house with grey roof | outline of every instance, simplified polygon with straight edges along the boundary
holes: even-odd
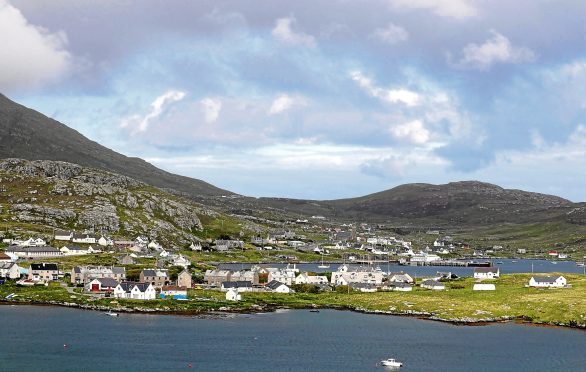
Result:
[[[156,288],[160,288],[167,285],[170,285],[170,278],[167,270],[163,269],[143,269],[140,274],[140,282],[150,283]]]
[[[113,295],[117,298],[130,299],[147,300],[151,300],[156,299],[156,291],[152,284],[148,283],[141,283],[124,281],[119,283],[114,290]]]
[[[433,290],[445,290],[445,285],[442,283],[438,281],[430,279],[428,279],[421,282],[420,287]]]
[[[265,285],[265,287],[268,291],[278,293],[293,293],[294,291],[288,286],[287,285],[276,280],[272,280]]]
[[[204,280],[208,285],[212,286],[221,287],[222,282],[231,281],[231,276],[232,272],[229,270],[225,270],[215,269],[213,270],[207,270],[204,274]]]
[[[108,266],[76,266],[72,268],[71,275],[71,284],[86,284],[94,279],[106,278],[110,278],[114,279],[118,281],[122,281],[126,280],[126,270],[124,267]]]
[[[565,277],[561,276],[535,276],[530,279],[529,284],[530,287],[543,288],[562,288],[567,286],[567,281]]]
[[[413,283],[414,281],[413,277],[408,274],[402,271],[400,272],[391,272],[388,276],[388,281],[391,282],[400,283]]]
[[[58,280],[59,276],[59,270],[57,264],[53,263],[34,263],[30,265],[28,275],[28,279],[37,282],[43,281],[45,282],[54,281]]]
[[[90,292],[113,292],[116,287],[118,286],[119,282],[112,278],[97,278],[90,281],[84,286],[84,290]]]
[[[0,278],[12,279],[16,279],[20,278],[20,268],[15,262],[7,261],[0,261]]]
[[[221,291],[225,292],[229,290],[230,289],[235,289],[239,292],[247,292],[252,291],[253,286],[252,282],[248,281],[227,281],[221,283]]]
[[[62,255],[59,249],[52,247],[47,246],[35,247],[26,247],[12,246],[4,250],[8,253],[11,253],[15,255],[20,258],[28,258],[30,259],[41,258],[58,257]]]

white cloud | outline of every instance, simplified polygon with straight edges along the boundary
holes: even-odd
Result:
[[[374,37],[383,42],[394,45],[405,41],[409,39],[409,34],[403,27],[390,23],[385,27],[376,29],[372,35]]]
[[[470,18],[476,16],[478,12],[476,8],[471,3],[469,0],[389,0],[392,6],[398,9],[415,10],[428,10],[439,16],[457,19],[461,20]]]
[[[0,48],[1,52],[0,63],[0,89],[5,90],[33,87],[48,82],[57,80],[68,72],[71,65],[72,55],[66,50],[67,44],[67,38],[65,32],[56,32],[52,33],[45,29],[28,23],[20,11],[5,0],[0,0]]]
[[[207,123],[211,123],[215,122],[218,118],[222,107],[222,102],[218,99],[209,98],[205,98],[200,101],[204,115],[205,121]]]
[[[370,95],[389,103],[402,103],[408,106],[416,106],[419,102],[419,95],[415,92],[404,89],[386,89],[378,87],[367,77],[359,71],[354,71],[349,74],[353,80]]]
[[[146,131],[152,121],[158,117],[173,103],[182,100],[187,93],[180,91],[171,90],[157,97],[151,104],[151,111],[146,116],[142,117],[138,115],[134,115],[122,121],[121,126],[123,128],[131,126],[135,127],[133,131],[134,133],[138,132],[141,133]]]
[[[275,99],[272,103],[268,111],[268,115],[273,115],[281,113],[290,109],[296,105],[305,105],[305,99],[301,97],[294,97],[286,94],[282,94]]]
[[[278,40],[290,44],[297,45],[301,45],[305,46],[314,47],[316,44],[315,38],[313,36],[300,32],[296,32],[291,28],[296,22],[295,17],[291,16],[289,17],[276,19],[275,26],[272,30],[272,35]]]
[[[427,143],[430,139],[430,133],[425,127],[423,123],[419,120],[415,120],[413,121],[391,127],[390,131],[392,135],[399,139],[403,139],[407,140],[412,143],[417,145],[421,145]]]
[[[513,46],[507,37],[494,30],[491,30],[492,37],[487,40],[482,44],[477,44],[471,43],[464,47],[462,51],[463,57],[456,65],[460,67],[468,68],[472,68],[480,70],[489,70],[495,63],[514,63],[531,62],[536,59],[536,55],[531,49],[524,47],[517,47]]]

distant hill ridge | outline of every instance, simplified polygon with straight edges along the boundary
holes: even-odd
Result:
[[[563,218],[573,223],[586,223],[586,207],[555,196],[516,190],[505,189],[495,185],[474,181],[455,182],[444,185],[436,185],[419,183],[402,185],[388,190],[356,198],[322,201],[279,198],[247,198],[221,189],[200,180],[169,173],[154,166],[141,159],[122,155],[86,138],[78,132],[42,114],[18,104],[0,94],[0,158],[64,161],[120,174],[156,187],[174,191],[188,196],[200,202],[229,212],[254,214],[275,213],[305,216],[318,215],[345,220],[386,221],[409,224],[470,224],[525,223],[546,221]],[[222,198],[218,196],[234,196],[229,198]]]

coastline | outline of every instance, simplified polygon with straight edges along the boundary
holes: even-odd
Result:
[[[247,308],[230,308],[222,307],[211,310],[168,310],[156,308],[130,307],[121,307],[115,308],[107,306],[78,304],[73,302],[45,301],[20,301],[0,300],[0,306],[44,306],[63,307],[89,311],[108,312],[113,310],[119,313],[149,315],[160,315],[193,316],[204,318],[222,317],[231,314],[257,314],[274,312],[280,310],[310,310],[315,309],[326,310],[349,311],[363,314],[408,317],[431,321],[451,324],[457,326],[487,326],[500,323],[514,322],[521,325],[573,329],[586,332],[586,324],[569,324],[561,322],[538,322],[528,319],[524,316],[508,316],[476,319],[467,317],[459,318],[444,318],[437,316],[430,312],[409,310],[403,311],[390,311],[376,310],[350,306],[306,306],[294,307],[274,305],[258,305]]]

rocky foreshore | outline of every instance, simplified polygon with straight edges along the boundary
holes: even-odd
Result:
[[[114,311],[121,313],[151,314],[164,315],[188,315],[209,318],[229,314],[248,314],[272,312],[279,310],[292,308],[285,306],[263,305],[255,305],[245,308],[238,308],[221,306],[204,310],[176,310],[166,307],[147,308],[143,307],[128,307],[124,306],[116,307],[82,304],[71,302],[49,301],[22,301],[0,300],[0,305],[27,305],[50,306],[58,306],[105,312]],[[454,318],[443,318],[429,312],[410,310],[403,311],[389,310],[374,310],[361,307],[343,306],[337,306],[327,307],[314,305],[310,306],[295,307],[296,310],[317,308],[321,309],[346,310],[367,314],[415,317],[421,319],[449,323],[455,325],[478,326],[514,321],[529,325],[562,327],[586,330],[586,324],[555,322],[539,322],[523,317],[510,316],[479,318],[466,317]]]

